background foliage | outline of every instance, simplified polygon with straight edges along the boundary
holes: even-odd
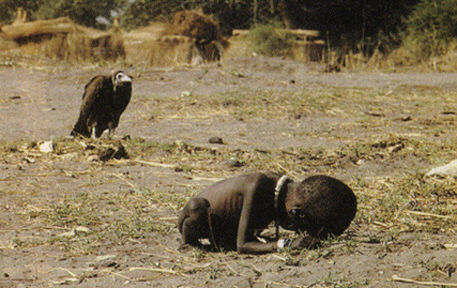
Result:
[[[454,47],[457,36],[457,5],[457,0],[423,0],[416,6],[414,10],[405,21],[406,27],[405,31],[402,33],[403,45],[406,49],[410,50],[417,59],[426,59],[432,56],[439,56],[445,54],[450,47]]]
[[[375,49],[385,52],[401,44],[405,45],[420,58],[444,53],[457,36],[457,0],[405,0],[401,1],[381,0],[273,0],[146,0],[36,0],[0,0],[0,23],[11,23],[14,19],[17,7],[23,7],[28,10],[32,19],[45,19],[66,16],[83,25],[101,28],[108,28],[95,19],[102,17],[111,22],[114,15],[121,15],[121,25],[126,29],[131,29],[148,24],[153,21],[169,21],[176,12],[185,9],[201,9],[204,13],[212,15],[220,24],[222,32],[227,35],[234,29],[248,29],[260,24],[279,23],[283,27],[319,30],[331,49],[364,53],[369,56]]]

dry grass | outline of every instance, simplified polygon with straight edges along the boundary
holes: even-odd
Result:
[[[389,125],[383,120],[372,120],[378,111],[380,102],[392,107],[402,99],[407,102],[411,93],[423,105],[441,105],[443,110],[447,110],[454,105],[453,93],[422,86],[401,86],[397,90],[388,92],[373,90],[367,93],[366,89],[339,89],[325,88],[304,94],[299,93],[290,95],[271,93],[262,95],[245,92],[206,96],[192,95],[160,103],[156,108],[183,119],[198,117],[205,117],[209,119],[217,115],[223,115],[239,118],[278,118],[295,119],[300,113],[337,115],[343,118],[362,117],[360,124],[354,123],[356,129]],[[219,168],[211,163],[222,163],[234,156],[252,170],[269,170],[280,171],[298,176],[302,175],[303,171],[314,170],[324,166],[327,173],[366,161],[393,163],[407,159],[418,159],[435,163],[450,161],[456,157],[457,147],[454,142],[437,142],[432,139],[418,139],[414,136],[400,135],[394,133],[390,135],[356,139],[349,135],[350,144],[338,150],[330,150],[293,148],[289,150],[269,151],[239,151],[235,153],[228,148],[214,150],[182,144],[174,144],[167,147],[165,156],[154,161],[170,164],[178,163],[193,173],[204,175]],[[452,233],[457,220],[455,212],[457,202],[452,200],[457,187],[452,179],[427,178],[413,169],[407,173],[402,175],[362,179],[355,177],[350,185],[357,191],[360,203],[357,221],[358,225],[370,225],[375,221],[378,226],[388,228],[392,231],[419,231]],[[432,137],[440,130],[451,128],[455,123],[453,118],[439,117],[431,122],[425,114],[423,119],[416,119],[419,125],[426,125],[428,131],[421,130],[422,135]],[[335,137],[338,132],[334,130],[328,138]],[[365,110],[356,110],[361,104]]]
[[[14,164],[25,170],[11,171],[0,180],[18,184],[25,179],[40,179],[37,186],[0,191],[1,196],[13,199],[9,212],[24,226],[53,231],[53,237],[27,238],[18,236],[9,244],[16,250],[49,245],[60,247],[68,256],[102,255],[107,246],[125,247],[144,243],[157,248],[153,255],[147,255],[138,262],[128,264],[129,270],[97,270],[98,277],[109,275],[133,283],[156,280],[163,276],[186,281],[193,277],[206,277],[206,282],[235,276],[250,280],[252,284],[296,287],[285,278],[272,281],[259,280],[259,276],[271,273],[271,268],[259,265],[267,262],[283,269],[319,262],[328,262],[340,255],[354,256],[359,246],[368,243],[381,243],[377,249],[390,252],[402,249],[402,244],[395,241],[398,236],[407,233],[421,232],[426,234],[455,235],[457,222],[456,180],[452,178],[428,178],[413,166],[400,172],[376,176],[368,174],[353,175],[347,182],[358,197],[358,213],[348,232],[338,239],[330,239],[316,250],[296,252],[286,251],[270,255],[248,258],[232,253],[209,253],[196,249],[189,253],[180,253],[159,240],[176,234],[175,222],[178,211],[189,198],[208,184],[220,178],[252,170],[271,170],[285,172],[299,179],[310,173],[336,174],[367,162],[382,165],[388,170],[401,162],[437,164],[457,158],[457,145],[453,137],[448,141],[435,141],[434,136],[437,131],[452,129],[455,125],[455,117],[420,115],[421,107],[434,105],[435,111],[455,109],[455,93],[424,86],[401,86],[393,91],[351,88],[323,88],[301,93],[255,93],[249,90],[208,96],[196,95],[184,96],[178,99],[168,98],[155,102],[157,118],[178,117],[184,120],[197,116],[211,118],[215,115],[248,119],[295,119],[301,112],[316,115],[335,115],[341,119],[350,118],[353,122],[350,130],[359,129],[361,134],[344,136],[337,128],[322,136],[331,140],[344,140],[347,144],[335,149],[300,147],[270,150],[232,149],[229,145],[216,148],[201,147],[184,143],[164,143],[147,141],[140,138],[122,141],[130,156],[128,160],[89,161],[89,156],[102,147],[113,144],[112,140],[85,141],[62,138],[55,140],[55,151],[47,154],[40,152],[36,143],[21,141],[0,143],[0,162]],[[414,117],[411,130],[420,127],[420,137],[395,133],[387,134],[376,129],[391,125],[380,114],[395,112],[408,110]],[[356,280],[329,274],[313,283],[312,287],[364,287],[369,284],[368,280]],[[74,179],[77,190],[63,191],[55,181],[61,178]],[[442,264],[423,263],[433,275],[444,269]],[[144,183],[142,172],[154,168],[152,174],[160,179]],[[230,168],[223,164],[234,157],[245,165],[241,168]],[[94,274],[72,272],[76,281],[83,281]],[[0,229],[15,229],[11,224],[0,220]],[[388,235],[394,240],[383,242],[378,235]],[[393,111],[378,111],[387,106]],[[152,263],[151,256],[161,260]],[[29,167],[34,162],[37,168]],[[130,256],[136,251],[127,251]],[[169,111],[165,115],[158,111]]]

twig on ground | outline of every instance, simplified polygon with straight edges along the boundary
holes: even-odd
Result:
[[[127,276],[125,276],[117,272],[111,271],[107,269],[100,271],[102,272],[106,272],[110,274],[114,275],[129,281],[133,281],[136,279],[132,278],[131,278]]]
[[[172,216],[168,217],[160,217],[159,220],[168,221],[173,221],[178,220],[178,217],[176,216]]]
[[[173,168],[177,168],[178,167],[177,165],[167,164],[155,162],[146,161],[137,159],[133,161],[140,164],[142,164],[147,165],[155,167]]]
[[[126,179],[120,175],[113,173],[109,174],[123,181],[132,188],[135,192],[140,193],[142,192],[131,182]]]
[[[65,268],[61,267],[59,267],[54,270],[61,270],[66,272],[72,276],[72,277],[77,278],[78,276],[69,270]]]
[[[392,281],[407,283],[419,285],[428,286],[436,286],[453,287],[457,287],[457,283],[445,283],[441,282],[423,281],[419,281],[411,279],[406,278],[402,278],[396,275],[393,275],[392,277]]]
[[[166,269],[149,267],[132,267],[128,269],[130,270],[128,271],[147,271],[161,273],[172,274],[177,275],[181,275],[186,277],[190,277],[180,272],[175,271],[170,269]]]
[[[225,264],[229,269],[230,270],[235,274],[235,275],[244,277],[248,277],[249,276],[242,273],[238,272],[232,267],[231,266],[225,259],[222,259],[224,265]]]
[[[444,244],[444,247],[448,249],[457,249],[457,244],[453,243],[446,243],[448,244]]]
[[[409,211],[405,211],[406,213],[421,216],[426,216],[445,219],[450,219],[451,217],[446,215],[442,215],[430,213],[418,211],[413,211],[407,210]]]
[[[376,225],[381,226],[385,228],[391,228],[392,226],[393,225],[389,225],[378,221],[373,221],[372,223]]]

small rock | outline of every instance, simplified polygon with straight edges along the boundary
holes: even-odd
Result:
[[[187,97],[191,96],[191,92],[189,91],[184,91],[181,93],[181,97]]]
[[[97,256],[95,260],[98,261],[103,261],[112,259],[117,257],[117,255],[107,254],[109,255],[103,255]]]
[[[116,267],[116,268],[120,266],[119,264],[113,261],[114,262],[110,262],[103,266],[110,267]]]
[[[113,157],[113,156],[116,151],[112,148],[110,147],[105,150],[101,151],[99,155],[99,159],[102,161],[107,161],[115,157]]]
[[[120,143],[118,143],[117,148],[113,156],[114,159],[128,159],[129,157],[127,152],[124,146]]]
[[[101,151],[98,156],[101,161],[107,161],[111,159],[128,159],[129,157],[126,151],[124,146],[119,142],[118,142],[115,148],[110,147],[105,150]]]
[[[362,165],[366,162],[362,159],[359,159],[356,163],[358,165]]]
[[[81,281],[79,280],[81,279],[75,278],[68,278],[58,281],[52,281],[51,283],[55,285],[69,285],[74,284]]]
[[[435,175],[442,176],[450,176],[457,177],[457,159],[443,166],[437,167],[434,168],[427,173],[426,176],[431,176]]]
[[[54,151],[54,146],[52,141],[44,141],[43,143],[39,145],[39,150],[43,153],[49,153]]]
[[[226,162],[226,164],[230,167],[240,167],[244,166],[244,163],[243,163],[237,159],[233,157],[231,159]]]
[[[383,117],[385,116],[384,113],[383,113],[379,111],[366,111],[365,114],[370,116],[377,117]]]
[[[390,153],[394,153],[399,151],[404,148],[404,144],[402,143],[395,145],[388,148],[388,152]]]
[[[80,155],[76,152],[70,152],[72,153],[68,153],[61,156],[62,161],[63,160],[68,160],[66,161],[75,159]]]
[[[224,144],[223,139],[220,137],[215,136],[208,139],[209,143],[214,144]]]
[[[97,147],[95,145],[89,144],[85,144],[87,145],[83,146],[85,150],[93,150]]]
[[[86,234],[90,232],[90,229],[86,227],[82,226],[77,226],[70,231],[59,234],[60,237],[64,237],[69,238],[76,236],[79,234]]]
[[[24,161],[28,163],[35,163],[35,160],[34,159],[27,156],[25,158],[24,156]]]
[[[411,121],[412,119],[412,117],[410,116],[405,116],[399,119],[404,122]]]
[[[80,233],[89,233],[90,231],[90,229],[86,227],[82,226],[78,226],[74,228],[75,232]]]
[[[0,64],[0,66],[6,66],[11,67],[16,65],[16,62],[12,61],[1,61]]]
[[[235,75],[239,78],[245,78],[246,76],[238,72],[236,72]]]
[[[100,160],[100,156],[98,155],[90,155],[87,159],[87,161],[91,162],[98,161]]]

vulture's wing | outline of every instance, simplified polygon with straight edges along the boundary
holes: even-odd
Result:
[[[107,76],[103,76],[99,75],[101,76],[96,76],[89,81],[85,86],[83,97],[83,102],[81,106],[81,116],[85,117],[94,111],[96,113],[107,100],[112,97],[111,92],[112,94],[113,89],[111,77]]]
[[[105,113],[105,107],[112,97],[113,89],[112,84],[111,77],[107,76],[96,76],[91,79],[85,86],[83,95],[82,100],[82,104],[80,108],[80,114],[77,122],[72,130],[71,135],[82,135],[90,138],[90,131],[88,131],[88,120],[91,118],[96,118],[98,113]]]
[[[92,83],[99,81],[97,82],[100,82],[100,78],[106,78],[106,76],[98,75],[99,76],[95,76],[91,79],[90,80],[84,87],[84,92],[82,96],[83,101],[86,96],[88,88],[89,87],[95,84]]]

